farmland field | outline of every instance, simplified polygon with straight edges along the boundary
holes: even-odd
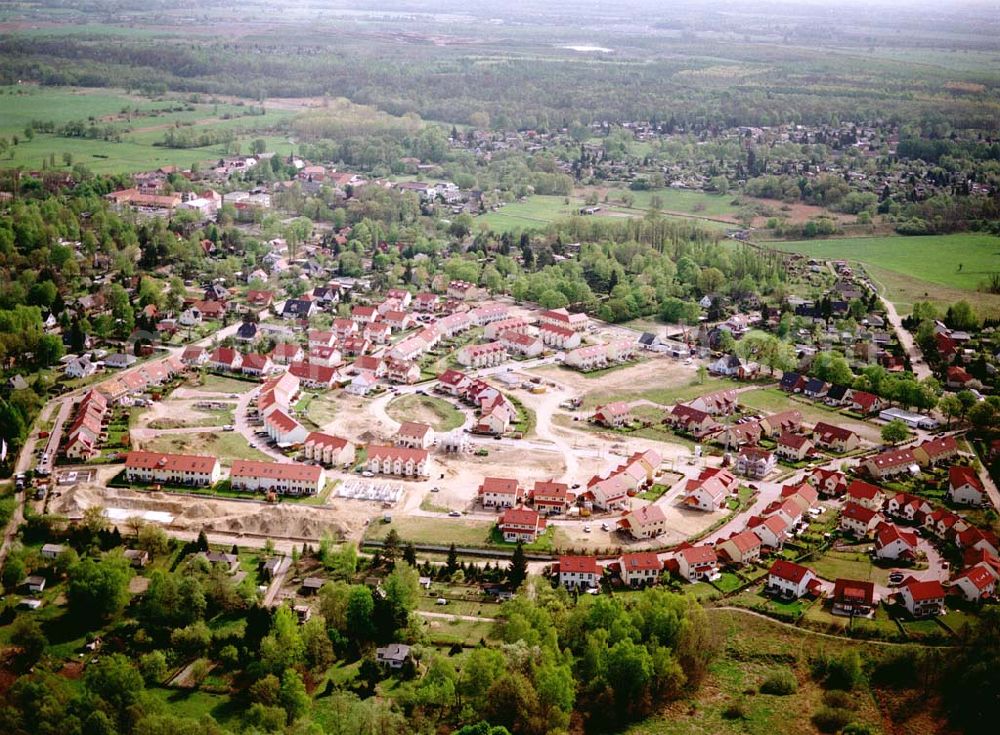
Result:
[[[128,94],[122,91],[55,87],[0,87],[0,136],[20,139],[0,159],[0,167],[42,168],[44,161],[55,170],[68,169],[74,164],[83,164],[96,173],[123,173],[146,170],[167,165],[187,167],[193,164],[218,159],[228,153],[224,144],[194,148],[176,149],[156,145],[170,128],[187,133],[232,130],[246,153],[249,147],[245,141],[251,137],[263,137],[269,141],[269,149],[279,149],[282,138],[275,139],[264,134],[280,127],[292,114],[286,111],[269,111],[264,114],[249,114],[250,108],[244,105],[205,99],[194,102],[181,98],[153,99]],[[29,140],[25,129],[33,122],[54,123],[57,127],[75,121],[112,129],[122,137],[120,142],[84,137],[67,137],[35,131]],[[63,158],[64,154],[72,155],[72,164],[67,166]],[[54,166],[50,158],[53,153],[55,157]]]
[[[1000,271],[1000,238],[983,234],[959,234],[952,235],[913,237],[886,237],[839,239],[769,243],[772,248],[818,258],[841,259],[864,263],[876,284],[905,314],[915,301],[927,299],[945,305],[960,299],[966,299],[974,303],[982,313],[1000,314],[1000,296],[976,291],[992,274]]]

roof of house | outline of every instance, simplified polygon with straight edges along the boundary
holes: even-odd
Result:
[[[997,577],[991,567],[987,563],[981,562],[965,569],[955,580],[966,579],[977,589],[981,592],[988,588],[991,584],[995,585]]]
[[[125,467],[133,469],[162,469],[167,471],[186,472],[211,472],[218,464],[218,459],[215,457],[195,455],[171,454],[146,451],[131,451],[126,456]]]
[[[844,507],[842,514],[842,518],[854,520],[867,525],[879,513],[854,502],[848,502]]]
[[[932,459],[943,456],[953,454],[958,452],[958,446],[957,441],[954,436],[945,436],[924,441],[919,445],[918,449],[922,450]]]
[[[786,431],[781,434],[777,441],[778,445],[790,447],[797,450],[810,443],[810,440],[805,436]]]
[[[305,441],[306,444],[312,444],[327,447],[342,448],[346,447],[349,443],[346,439],[325,433],[313,431],[308,434]]]
[[[419,439],[421,440],[433,431],[432,427],[423,423],[408,421],[403,421],[397,432],[397,436]]]
[[[921,602],[945,598],[945,591],[940,581],[936,580],[918,580],[912,577],[908,577],[904,582],[902,586],[907,590],[912,598],[916,602]]]
[[[844,427],[837,426],[824,422],[819,422],[814,425],[813,433],[818,434],[824,437],[829,437],[835,440],[847,440],[856,433]]]
[[[968,466],[964,466],[954,465],[949,468],[949,483],[952,488],[957,488],[967,484],[980,492],[984,492],[984,487],[979,477],[973,468]]]
[[[516,495],[520,495],[520,489],[518,480],[511,478],[485,477],[479,489],[479,494],[484,494],[488,493]]]
[[[637,509],[632,512],[623,520],[642,525],[664,521],[666,517],[662,507],[658,505],[650,504]]]
[[[655,552],[634,552],[632,553],[624,553],[621,557],[621,565],[623,572],[654,570],[662,570],[663,564]]]
[[[715,548],[711,546],[704,545],[702,546],[693,546],[684,548],[676,552],[686,560],[689,565],[698,564],[703,564],[717,561],[717,554]]]
[[[852,480],[847,489],[847,495],[851,498],[870,500],[875,500],[882,492],[881,488],[866,482],[859,480]]]
[[[250,460],[237,459],[232,462],[231,477],[244,477],[296,481],[318,482],[322,475],[323,470],[320,466],[308,465],[292,462],[269,462]]]
[[[903,530],[893,524],[881,521],[875,529],[876,548],[883,548],[897,541],[901,541],[912,549],[918,545],[916,533]]]
[[[251,353],[244,355],[241,366],[245,369],[250,368],[248,369],[264,370],[270,362],[270,357],[256,353]]]
[[[505,510],[498,520],[498,525],[501,527],[511,525],[517,526],[544,527],[545,523],[545,519],[537,511],[521,507],[513,507]]]
[[[769,575],[798,584],[809,574],[812,573],[809,568],[784,559],[778,559],[772,565],[769,571]]]
[[[749,552],[761,545],[759,537],[751,529],[747,529],[732,536],[723,543],[732,542],[741,553]]]
[[[559,569],[560,573],[580,573],[599,574],[600,570],[596,557],[590,556],[561,556],[559,559]]]
[[[878,398],[876,395],[863,391],[854,391],[852,394],[852,402],[867,410],[869,410],[878,403]]]
[[[857,602],[861,602],[867,605],[873,604],[874,600],[874,591],[875,587],[874,582],[837,578],[834,584],[834,600],[845,600]]]
[[[394,461],[398,459],[404,462],[411,461],[418,463],[426,461],[429,455],[427,450],[415,448],[399,447],[383,445],[369,444],[366,448],[366,455],[369,460],[374,459],[384,460],[387,459]]]

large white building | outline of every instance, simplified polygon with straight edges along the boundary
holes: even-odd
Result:
[[[430,456],[428,451],[424,449],[369,444],[366,449],[366,468],[372,473],[396,476],[413,477],[426,477],[429,473]]]
[[[325,474],[322,467],[297,463],[281,463],[234,459],[230,475],[231,485],[234,490],[253,492],[264,492],[273,491],[280,494],[299,495],[314,495],[324,486]]]
[[[130,482],[167,484],[197,486],[212,486],[221,479],[221,469],[217,458],[205,456],[171,454],[143,451],[133,451],[128,453],[125,464],[126,479]]]

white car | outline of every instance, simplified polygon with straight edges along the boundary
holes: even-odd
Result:
[[[374,477],[374,473],[370,472],[372,471],[367,471],[362,472],[362,476],[366,478],[370,478]]]
[[[586,533],[590,533],[591,531],[591,526],[589,525],[584,525],[583,528],[583,532]]]

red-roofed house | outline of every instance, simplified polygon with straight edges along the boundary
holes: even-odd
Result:
[[[483,344],[464,345],[456,354],[456,359],[461,365],[474,368],[493,367],[501,364],[508,359],[507,349],[500,341]]]
[[[959,454],[958,442],[953,435],[926,440],[912,450],[916,461],[922,466],[933,466],[956,458]]]
[[[273,364],[268,356],[256,353],[250,353],[243,356],[242,360],[241,371],[244,375],[259,376],[267,374],[272,370]]]
[[[875,604],[875,597],[874,582],[837,578],[834,587],[832,613],[839,615],[853,616],[857,615],[866,616],[871,612]]]
[[[305,441],[309,433],[307,429],[281,409],[276,409],[264,417],[264,427],[271,439],[280,445],[284,444],[291,445],[300,444]]]
[[[573,501],[568,484],[551,481],[536,481],[531,494],[531,499],[536,509],[543,513],[548,514],[562,513]]]
[[[427,450],[369,444],[366,449],[366,468],[373,473],[396,476],[417,477],[423,477],[429,474],[430,457]]]
[[[946,385],[950,388],[960,389],[966,387],[975,380],[963,367],[957,366],[949,366],[947,370]]]
[[[560,585],[568,589],[588,589],[597,587],[599,581],[602,575],[602,568],[598,565],[596,557],[588,556],[561,556],[558,563],[559,567],[558,577]]]
[[[478,489],[478,496],[483,506],[489,508],[510,508],[518,505],[522,502],[523,491],[517,479],[509,478],[485,477]]]
[[[844,453],[852,451],[860,446],[860,437],[851,430],[823,422],[818,422],[813,428],[813,439],[817,446],[840,453]]]
[[[988,564],[982,562],[967,568],[957,577],[952,581],[952,588],[962,595],[965,600],[971,602],[980,602],[994,597],[996,592],[997,574],[996,570]]]
[[[291,462],[268,462],[238,459],[233,461],[230,476],[232,489],[254,492],[259,491],[266,492],[273,491],[280,494],[305,495],[313,495],[319,492],[325,481],[325,474],[322,467]]]
[[[910,576],[903,584],[899,593],[900,600],[911,615],[916,618],[921,618],[944,613],[945,591],[940,581],[935,580],[920,581]]]
[[[839,497],[845,493],[848,485],[845,475],[840,471],[821,468],[815,468],[806,478],[807,482],[817,488],[820,494],[827,497]]]
[[[914,532],[904,530],[890,523],[880,522],[875,529],[875,555],[880,559],[903,560],[911,561],[916,558],[918,539]]]
[[[697,479],[688,480],[686,484],[684,502],[687,506],[706,511],[714,511],[724,507],[728,496],[737,488],[739,483],[736,477],[726,470],[715,470],[710,468],[702,471]]]
[[[533,543],[545,529],[546,521],[544,517],[536,511],[520,507],[506,509],[498,521],[498,527],[505,540],[510,543],[515,543],[519,541],[526,543]]]
[[[755,533],[764,547],[775,550],[781,549],[788,535],[791,525],[786,517],[781,514],[773,514],[765,518],[757,517],[751,518],[747,525]]]
[[[656,584],[663,569],[663,563],[655,552],[623,553],[619,560],[622,581],[628,586],[633,588]]]
[[[740,448],[736,464],[736,471],[740,474],[756,479],[764,478],[773,471],[776,465],[776,459],[774,453],[759,447],[749,446]]]
[[[427,449],[433,445],[434,437],[434,431],[429,425],[421,423],[408,421],[403,421],[396,434],[395,441],[395,446],[412,448]]]
[[[304,355],[302,347],[296,344],[290,343],[282,343],[275,346],[270,355],[273,362],[282,365],[287,365],[293,362],[303,361]]]
[[[676,404],[666,416],[664,421],[677,430],[688,433],[697,438],[703,437],[713,432],[719,428],[719,424],[707,412],[682,404]]]
[[[863,465],[872,477],[882,479],[910,472],[910,468],[918,463],[912,449],[905,448],[885,451],[866,459]]]
[[[853,480],[847,487],[847,502],[855,503],[871,510],[880,510],[884,502],[884,493],[879,487],[860,480]]]
[[[613,402],[596,407],[592,420],[596,423],[603,426],[614,428],[622,427],[628,423],[631,415],[629,404],[625,402]]]
[[[983,484],[973,467],[955,465],[949,468],[949,483],[948,496],[951,501],[958,504],[980,505],[989,501]]]
[[[234,349],[225,347],[220,347],[212,351],[208,361],[210,367],[216,370],[228,370],[235,371],[240,369],[242,364],[242,355]]]
[[[816,590],[819,581],[814,572],[806,567],[784,559],[778,559],[772,565],[769,571],[766,584],[766,590],[771,593],[789,599],[798,599],[810,592]]]
[[[676,553],[676,558],[678,565],[678,572],[681,577],[692,583],[704,579],[710,579],[716,574],[718,566],[718,558],[716,550],[711,546],[704,545],[683,548]]]
[[[128,453],[125,461],[126,479],[132,483],[157,483],[192,486],[212,486],[221,479],[221,470],[217,457],[171,454],[157,452],[133,451]]]
[[[634,538],[641,539],[653,538],[665,532],[666,528],[666,517],[662,508],[658,505],[650,504],[633,511],[617,522],[620,529],[630,532]]]
[[[860,539],[867,538],[882,519],[881,515],[876,511],[853,502],[848,502],[841,513],[840,530],[851,534]]]
[[[880,410],[881,402],[878,396],[868,392],[856,390],[852,392],[850,400],[852,410],[863,415],[870,415]]]
[[[304,459],[318,461],[325,465],[348,466],[353,463],[355,456],[355,447],[345,439],[332,435],[319,432],[310,432],[306,438],[304,444]]]
[[[717,544],[717,549],[721,557],[728,559],[730,563],[741,565],[752,563],[759,559],[762,545],[759,537],[753,530],[747,529]]]
[[[778,437],[775,452],[778,456],[791,462],[799,462],[803,460],[813,452],[814,446],[811,440],[804,436],[788,432],[784,432]]]

